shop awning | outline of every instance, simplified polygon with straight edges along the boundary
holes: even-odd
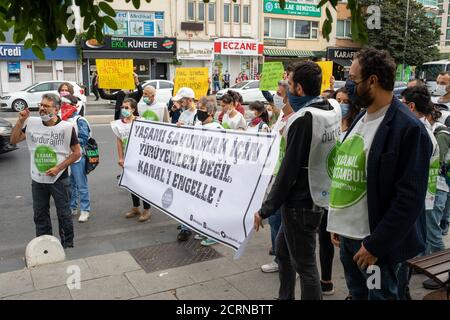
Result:
[[[350,67],[352,63],[352,60],[348,59],[332,59],[332,61],[344,67]]]
[[[287,57],[293,57],[304,58],[313,57],[314,55],[312,51],[304,50],[299,50],[279,49],[271,49],[268,48],[264,49],[264,55],[266,56]]]

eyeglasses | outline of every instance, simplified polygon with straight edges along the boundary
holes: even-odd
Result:
[[[44,108],[45,109],[50,109],[55,107],[53,106],[52,106],[45,104],[40,103],[39,106],[40,107]]]

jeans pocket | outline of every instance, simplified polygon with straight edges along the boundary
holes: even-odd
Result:
[[[304,209],[302,210],[303,218],[303,223],[306,230],[317,232],[321,223],[321,221],[323,214],[323,210],[317,211],[308,209]]]

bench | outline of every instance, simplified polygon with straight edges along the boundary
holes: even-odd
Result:
[[[422,299],[427,300],[450,300],[450,249],[446,249],[426,256],[422,256],[411,259],[407,261],[410,267],[413,268],[431,278],[435,281],[444,287],[427,295]]]

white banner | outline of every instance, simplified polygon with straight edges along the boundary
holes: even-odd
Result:
[[[140,120],[135,120],[129,137],[123,175],[118,184],[197,232],[231,247],[237,250],[252,230],[254,214],[260,207],[271,176],[277,161],[279,149],[279,139],[277,135],[252,133],[230,130],[213,130],[200,127],[178,127],[171,124]]]

